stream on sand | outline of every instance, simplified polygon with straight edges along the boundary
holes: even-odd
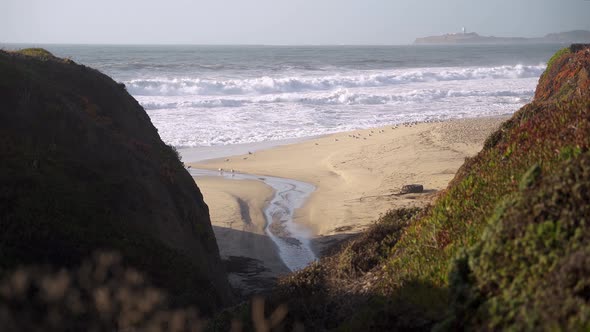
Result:
[[[295,271],[305,267],[317,259],[311,248],[311,232],[301,225],[295,223],[293,219],[295,210],[301,207],[309,195],[315,190],[315,186],[308,183],[286,178],[219,171],[192,168],[188,170],[193,177],[221,177],[233,180],[252,180],[261,181],[271,187],[275,193],[273,197],[264,209],[266,223],[265,232],[278,247],[280,258],[290,270]]]

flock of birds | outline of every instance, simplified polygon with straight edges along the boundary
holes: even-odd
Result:
[[[391,129],[396,129],[402,126],[405,127],[412,127],[419,124],[419,123],[423,123],[436,122],[434,121],[427,121],[421,122],[416,121],[412,122],[407,122],[397,125],[392,126]],[[356,133],[352,134],[349,134],[348,137],[356,139],[361,139],[361,138],[366,141],[367,137],[362,137],[362,133]],[[374,135],[375,134],[375,130],[370,130],[370,134],[369,132],[367,136],[370,137]],[[385,129],[381,129],[377,131],[378,135],[380,133],[385,133]],[[335,139],[336,142],[339,139]]]

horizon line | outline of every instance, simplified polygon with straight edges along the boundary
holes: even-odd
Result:
[[[322,44],[318,43],[298,44],[249,43],[105,43],[101,42],[97,43],[71,42],[10,42],[0,41],[0,45],[52,45],[75,46],[277,46],[281,47],[282,46],[286,47],[291,46],[337,46],[402,46],[413,45],[413,43],[369,43],[365,44],[361,43],[356,43],[328,44],[330,43]]]

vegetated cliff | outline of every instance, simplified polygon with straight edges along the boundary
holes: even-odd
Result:
[[[29,49],[18,52],[0,52],[0,268],[5,276],[8,270],[20,265],[39,264],[74,267],[98,249],[115,250],[121,254],[125,263],[147,273],[153,284],[169,291],[173,304],[192,304],[207,314],[229,303],[231,294],[210,222],[208,209],[196,184],[181,163],[175,150],[163,143],[143,108],[129,95],[124,87],[98,71],[54,56],[42,49]]]
[[[390,211],[363,235],[342,247],[339,252],[280,281],[268,308],[287,302],[291,310],[285,324],[300,322],[312,330],[477,330],[540,330],[547,329],[590,330],[590,130],[590,50],[587,45],[575,45],[556,54],[541,78],[533,101],[518,111],[488,138],[482,152],[466,161],[446,190],[440,194],[432,206],[423,211],[407,210]]]

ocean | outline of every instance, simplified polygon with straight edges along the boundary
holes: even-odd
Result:
[[[390,46],[116,46],[94,45],[38,45],[61,57],[68,57],[77,62],[97,69],[126,85],[127,90],[145,109],[165,142],[180,148],[241,144],[295,139],[351,130],[409,122],[505,115],[512,113],[531,100],[539,78],[552,54],[565,45],[537,45]],[[4,49],[23,48],[31,45],[0,45]]]

